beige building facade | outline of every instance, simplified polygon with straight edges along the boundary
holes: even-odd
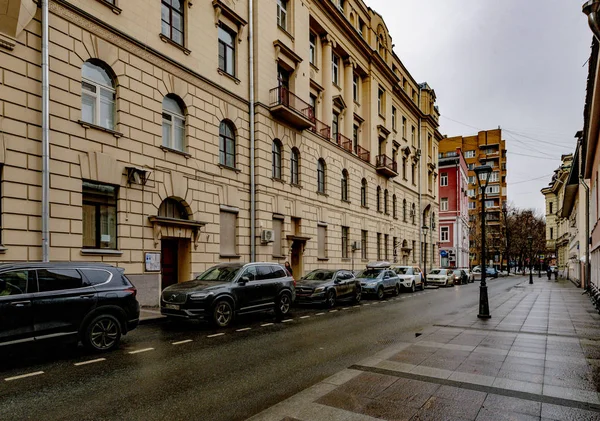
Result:
[[[422,236],[421,226],[438,222],[437,162],[439,134],[435,92],[426,84],[418,84],[391,49],[392,41],[382,17],[360,1],[254,1],[254,17],[249,16],[248,2],[217,0],[211,2],[120,0],[75,0],[49,2],[50,191],[49,256],[52,261],[80,260],[109,262],[123,268],[138,288],[143,305],[157,305],[161,287],[187,280],[215,263],[257,260],[291,262],[296,277],[318,267],[360,268],[373,259],[410,264],[422,261],[421,246],[437,261],[436,243]],[[0,15],[0,129],[2,261],[41,260],[41,215],[41,15],[33,0],[7,0],[6,15]],[[254,80],[250,79],[249,61],[252,50]],[[253,202],[255,233],[251,236]],[[250,45],[250,20],[254,36]]]

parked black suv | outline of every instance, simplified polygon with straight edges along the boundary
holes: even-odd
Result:
[[[315,269],[304,276],[297,282],[296,291],[296,303],[320,303],[329,308],[334,307],[338,299],[351,298],[354,303],[359,303],[361,299],[361,285],[352,272],[348,270]]]
[[[193,319],[206,319],[211,321],[218,327],[226,327],[232,322],[235,315],[273,309],[278,317],[283,317],[289,313],[291,305],[295,298],[295,282],[282,265],[274,263],[227,263],[212,267],[200,275],[194,280],[170,286],[163,290],[161,300],[161,313],[166,316]]]
[[[85,346],[95,351],[107,351],[118,347],[122,335],[138,326],[140,309],[136,296],[137,290],[124,275],[123,270],[109,265],[102,264],[72,263],[34,263],[0,264],[0,349],[2,346],[53,338],[74,338],[82,341]]]

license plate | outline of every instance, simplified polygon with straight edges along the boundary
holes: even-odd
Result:
[[[171,304],[164,304],[165,308],[169,309],[178,310],[180,309],[180,306],[179,305]]]

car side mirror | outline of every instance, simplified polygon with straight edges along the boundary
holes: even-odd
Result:
[[[241,285],[244,285],[248,283],[249,281],[250,283],[250,278],[248,276],[245,276],[241,277],[238,283]]]

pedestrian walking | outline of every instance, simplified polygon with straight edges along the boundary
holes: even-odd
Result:
[[[552,273],[552,269],[549,265],[547,269],[547,274],[548,280],[551,280]]]
[[[289,272],[290,276],[294,277],[293,276],[293,271],[291,266],[289,262],[287,261],[285,261],[284,265],[288,272]]]

